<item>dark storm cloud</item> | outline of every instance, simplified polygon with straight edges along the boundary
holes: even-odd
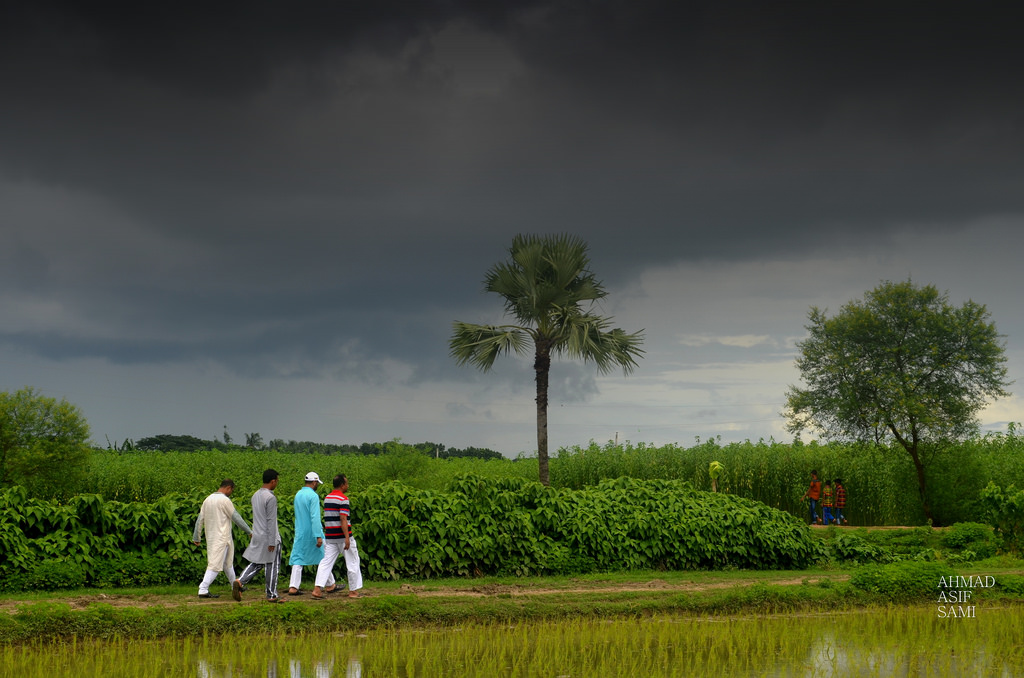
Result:
[[[417,365],[414,381],[449,373],[474,379],[447,360],[445,341],[451,319],[477,321],[499,301],[479,295],[480,279],[518,231],[576,231],[591,244],[596,272],[608,282],[622,282],[645,265],[683,259],[745,259],[770,254],[882,247],[898,228],[951,229],[964,220],[1024,210],[1022,90],[1015,86],[1023,62],[1014,24],[993,5],[870,3],[853,4],[506,2],[241,3],[221,2],[150,4],[35,2],[0,9],[0,181],[67,196],[66,211],[41,213],[4,203],[0,282],[35,303],[60,299],[68,326],[3,330],[0,340],[53,358],[98,355],[117,361],[170,361],[212,356],[239,371],[299,375],[377,369],[374,358],[393,357]],[[596,386],[572,372],[565,393],[589,393]],[[83,333],[74,318],[110,329]]]
[[[187,93],[218,97],[245,95],[266,86],[272,70],[290,66],[309,67],[332,53],[344,53],[358,46],[386,55],[393,54],[422,31],[463,15],[482,25],[501,26],[507,12],[530,6],[532,2],[462,3],[443,0],[356,2],[243,2],[239,0],[155,4],[118,2],[84,3],[71,0],[43,0],[19,5],[8,3],[0,36],[22,56],[45,64],[61,57],[88,58],[92,67],[163,84]]]

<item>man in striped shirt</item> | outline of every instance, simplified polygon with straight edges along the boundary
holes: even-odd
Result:
[[[350,511],[350,502],[345,494],[348,490],[348,482],[345,474],[339,474],[333,478],[333,491],[324,498],[324,531],[326,541],[324,555],[318,566],[312,598],[322,599],[324,592],[330,593],[338,589],[331,571],[340,553],[344,553],[350,598],[359,598],[358,590],[362,588],[362,581],[358,551],[355,539],[351,532]]]

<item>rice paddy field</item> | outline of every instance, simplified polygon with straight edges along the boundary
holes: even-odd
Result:
[[[269,677],[477,676],[496,677],[682,676],[795,677],[826,676],[983,677],[1024,675],[1024,610],[1019,606],[978,606],[971,617],[941,616],[934,605],[895,606],[820,614],[634,618],[601,621],[583,620],[508,625],[496,624],[424,629],[384,629],[360,633],[230,636],[144,640],[75,641],[0,647],[0,674],[23,678],[98,675],[117,677],[198,676],[202,678]]]

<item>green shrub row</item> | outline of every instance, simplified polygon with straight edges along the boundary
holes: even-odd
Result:
[[[846,565],[883,564],[910,561],[924,562],[942,560],[950,564],[962,564],[986,559],[996,555],[1001,547],[1002,541],[991,526],[971,522],[955,524],[941,531],[921,526],[912,530],[852,530],[831,528],[821,535],[828,559]]]
[[[78,495],[63,503],[29,498],[24,487],[12,487],[0,493],[0,590],[77,588],[86,585],[108,587],[159,584],[193,579],[205,569],[205,555],[189,541],[202,499],[170,494],[152,503],[105,501],[97,495]]]
[[[491,481],[470,474],[455,479],[447,492],[416,490],[396,483],[373,487],[359,495],[360,517],[357,532],[371,578],[423,577],[502,573],[523,575],[646,569],[775,568],[804,568],[821,555],[807,528],[792,516],[757,502],[734,496],[699,491],[682,482],[621,478],[582,490],[553,489],[519,479]]]
[[[456,477],[447,491],[419,490],[397,482],[376,485],[353,497],[356,533],[365,570],[370,579],[499,574],[549,574],[646,569],[771,568],[803,568],[822,555],[807,528],[793,516],[741,497],[703,492],[677,481],[645,481],[623,478],[580,491],[547,488],[521,479],[489,480],[471,474]],[[151,504],[106,502],[95,495],[80,495],[65,504],[29,499],[22,487],[0,491],[0,545],[6,556],[0,565],[0,587],[8,589],[51,589],[90,586],[125,586],[197,581],[206,565],[203,551],[189,542],[202,497],[167,496]],[[279,522],[287,554],[294,530],[291,499],[284,495],[279,502]],[[236,494],[236,506],[248,521],[250,506]],[[241,566],[241,544],[236,545],[236,559]]]
[[[850,584],[855,588],[880,595],[891,601],[896,602],[935,596],[942,578],[954,577],[955,572],[947,563],[910,561],[892,564],[878,565],[870,565],[860,568],[851,575]]]

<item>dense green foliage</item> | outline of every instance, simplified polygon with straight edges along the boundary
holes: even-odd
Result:
[[[308,471],[316,471],[326,482],[339,472],[347,475],[355,493],[374,485],[395,480],[422,489],[442,489],[459,473],[475,473],[492,478],[515,477],[536,478],[536,460],[513,461],[506,459],[456,458],[436,459],[406,445],[393,442],[384,445],[384,453],[376,455],[335,455],[291,453],[270,451],[238,450],[190,452],[94,451],[88,475],[77,491],[97,493],[108,499],[151,502],[169,493],[209,493],[226,477],[236,481],[235,497],[248,496],[260,486],[262,470],[272,468],[280,473],[279,496],[293,496],[303,484],[303,478]],[[39,497],[53,496],[43,491]],[[55,480],[51,489],[59,489]]]
[[[132,445],[127,445],[124,449],[129,450],[133,449],[144,451],[178,451],[189,452],[208,449],[221,449],[227,446],[218,440],[206,440],[190,435],[181,435],[161,434],[140,439]]]
[[[1010,483],[1008,487],[1002,487],[991,481],[981,492],[980,497],[984,519],[995,528],[995,532],[1002,540],[1007,549],[1019,554],[1024,552],[1024,489],[1018,490],[1014,483]]]
[[[359,445],[323,443],[316,442],[274,439],[264,446],[260,433],[247,433],[245,445],[237,445],[216,439],[208,440],[189,435],[178,435],[164,434],[146,437],[135,441],[127,439],[122,446],[108,442],[108,449],[115,451],[129,451],[133,450],[175,452],[191,452],[207,450],[233,451],[258,450],[304,454],[339,455],[383,455],[395,441],[373,443],[365,442]],[[471,446],[461,449],[427,441],[408,446],[431,457],[444,459],[464,457],[486,459],[499,459],[503,456],[495,450]]]
[[[812,469],[818,469],[821,480],[842,478],[849,498],[845,512],[852,525],[921,525],[927,522],[916,492],[915,470],[908,456],[869,444],[749,442],[722,445],[712,439],[691,447],[634,445],[592,445],[562,450],[552,462],[552,486],[578,488],[620,476],[687,480],[700,489],[711,489],[710,462],[720,461],[724,468],[718,480],[719,491],[754,499],[806,519],[807,507],[801,500]],[[928,451],[929,473],[928,493],[936,521],[941,524],[984,520],[978,494],[992,478],[1002,484],[1015,483],[1024,488],[1024,437],[1014,425],[1005,433],[989,435]]]
[[[891,563],[907,561],[929,562],[941,560],[951,564],[962,565],[991,558],[1000,550],[1002,542],[995,534],[992,527],[977,523],[957,523],[943,530],[935,530],[929,527],[896,530],[833,528],[816,533],[821,539],[829,560],[840,566]]]
[[[0,392],[0,485],[20,484],[37,492],[48,483],[59,481],[74,485],[78,483],[85,469],[90,450],[87,444],[90,434],[89,427],[80,410],[63,399],[59,400],[41,395],[31,388],[25,388],[13,393]]]
[[[914,465],[919,496],[926,518],[933,519],[925,470],[927,452],[978,433],[977,413],[993,398],[1009,395],[1004,346],[985,306],[969,300],[956,308],[933,286],[918,287],[909,281],[899,283],[885,282],[865,294],[863,301],[849,302],[831,319],[817,307],[810,310],[809,337],[798,343],[799,354],[796,363],[806,387],[791,387],[787,394],[786,413],[791,431],[797,432],[809,428],[822,432],[827,439],[891,442],[908,454]]]
[[[205,558],[190,542],[192,526],[197,516],[201,500],[180,495],[167,495],[152,503],[126,503],[104,500],[96,495],[78,495],[65,502],[29,498],[23,487],[13,487],[0,492],[0,569],[0,589],[48,589],[73,587],[85,584],[97,586],[125,586],[155,584],[194,579],[204,568]]]
[[[955,575],[955,571],[948,564],[937,562],[905,561],[891,564],[869,565],[859,569],[851,575],[850,584],[856,588],[870,592],[880,594],[889,600],[900,601],[933,596],[942,577],[948,578]]]
[[[962,561],[983,560],[995,555],[1001,544],[1005,544],[1005,540],[996,536],[991,526],[973,522],[953,524],[942,538],[942,545],[956,553],[955,559]]]
[[[812,469],[818,469],[822,479],[843,478],[848,494],[847,516],[851,525],[923,525],[926,521],[915,491],[914,469],[908,457],[869,445],[765,442],[720,444],[711,440],[686,448],[674,445],[656,446],[628,444],[563,448],[551,462],[551,484],[555,488],[580,489],[620,477],[687,481],[699,489],[711,490],[710,463],[717,460],[723,467],[718,480],[718,491],[762,502],[806,520],[806,504],[800,501]],[[236,496],[247,496],[259,486],[262,469],[275,467],[281,474],[280,496],[292,496],[301,485],[304,474],[312,470],[327,480],[340,472],[347,474],[356,495],[376,484],[396,480],[422,490],[444,490],[459,474],[470,473],[493,479],[537,479],[537,459],[434,459],[413,447],[392,440],[379,455],[304,454],[246,450],[188,452],[93,451],[87,473],[77,486],[52,478],[31,495],[43,498],[79,493],[98,493],[108,500],[152,502],[169,493],[209,493],[225,477],[234,479],[238,485]],[[929,495],[938,521],[946,525],[958,522],[987,522],[978,496],[988,483],[1024,487],[1024,437],[1014,425],[1006,432],[966,441],[930,455]]]
[[[358,496],[360,552],[367,554],[367,571],[372,578],[425,577],[498,573],[528,574],[650,569],[703,569],[725,567],[757,569],[806,567],[820,555],[806,528],[794,517],[759,503],[734,496],[698,491],[679,481],[644,481],[622,478],[582,490],[557,490],[519,479],[490,482],[476,476],[457,477],[448,492],[414,490],[399,484],[376,486]]]
[[[508,573],[525,574],[660,569],[805,567],[820,555],[806,527],[790,515],[738,497],[697,491],[680,482],[621,479],[583,490],[557,490],[519,479],[492,481],[465,474],[455,479],[448,491],[418,490],[397,482],[374,485],[354,498],[353,519],[366,572],[371,579]],[[101,586],[197,581],[206,559],[189,541],[203,495],[168,495],[153,503],[104,501],[96,495],[79,495],[66,504],[29,498],[21,487],[0,491],[0,546],[6,556],[0,564],[0,588],[56,588],[66,581]],[[293,513],[288,494],[282,494],[278,518],[286,550],[292,541]],[[252,516],[248,502],[236,501],[236,507],[247,520]]]

